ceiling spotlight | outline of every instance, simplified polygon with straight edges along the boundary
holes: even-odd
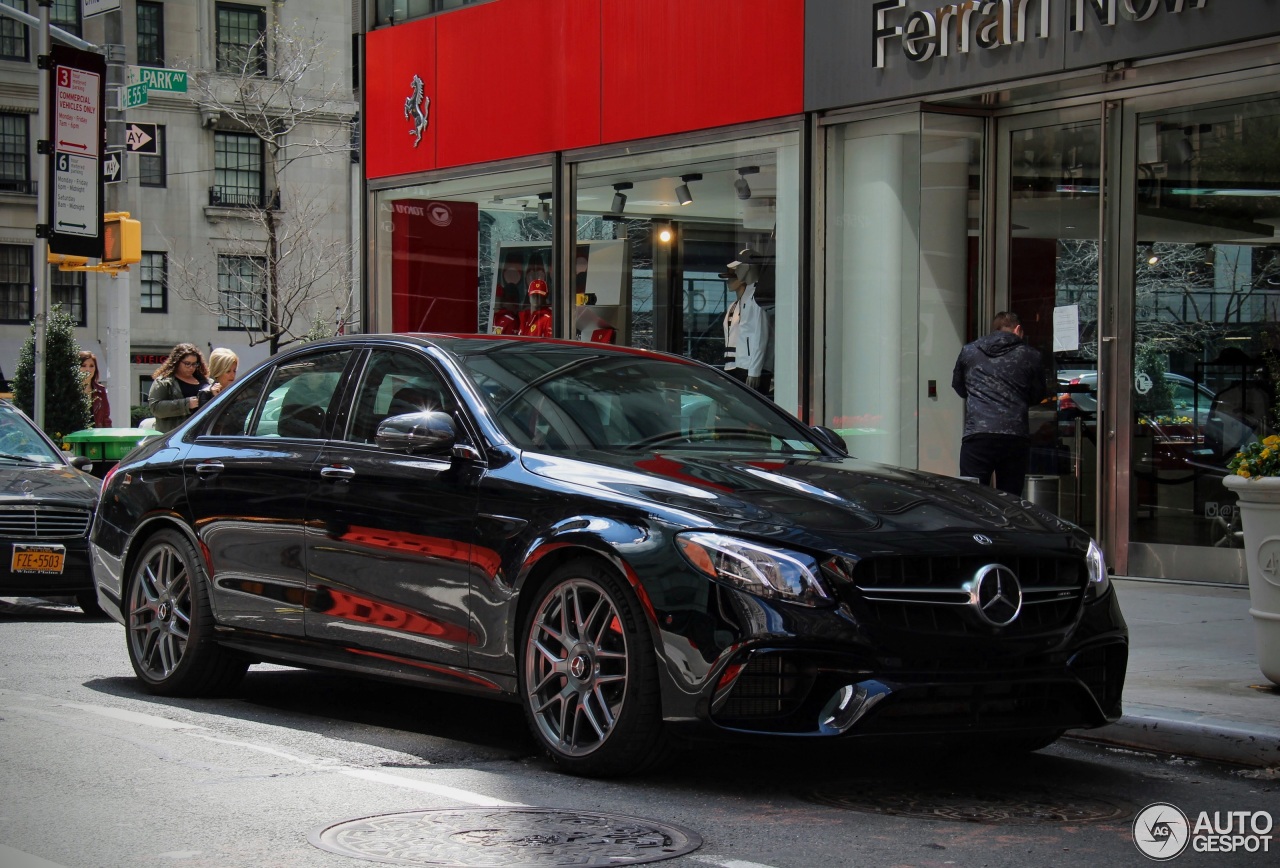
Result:
[[[621,214],[625,207],[627,200],[627,196],[621,191],[632,189],[634,185],[630,182],[622,182],[612,185],[615,192],[611,205],[610,212],[614,214]]]
[[[747,166],[736,169],[740,177],[734,182],[737,198],[741,200],[747,200],[751,198],[752,194],[751,187],[744,176],[751,174],[758,174],[760,170],[758,166]]]
[[[659,231],[658,236],[661,243],[669,243],[674,236],[672,229],[664,227]]]
[[[693,199],[687,183],[703,180],[701,173],[693,173],[680,176],[682,183],[675,188],[675,193],[678,203],[683,206],[693,203]]]
[[[552,196],[551,192],[547,192],[538,194],[538,217],[545,221],[549,221],[551,208],[550,203]]]

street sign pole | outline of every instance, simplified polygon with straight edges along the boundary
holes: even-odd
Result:
[[[45,363],[46,357],[48,300],[51,272],[48,257],[48,231],[37,233],[33,274],[35,278],[32,295],[35,330],[34,355],[33,421],[43,430],[45,418],[45,403],[47,391]],[[50,70],[44,69],[38,72],[38,103],[43,123],[39,123],[45,143],[52,140],[53,117],[49,110]],[[38,160],[41,170],[37,176],[40,180],[37,185],[37,222],[48,220],[49,202],[50,154],[46,153]],[[39,57],[48,57],[50,49],[50,7],[53,0],[38,0],[38,14],[40,22],[37,41]]]
[[[130,372],[130,345],[133,268],[109,275],[101,274],[95,275],[100,314],[105,304],[105,333],[102,343],[104,359],[102,374],[122,411],[126,414],[136,402],[133,393],[137,386]],[[104,15],[104,33],[108,54],[108,81],[115,84],[121,91],[128,91],[125,58],[122,12],[118,6]],[[125,112],[112,105],[104,113],[115,133],[108,146],[117,149],[124,147]],[[127,183],[110,184],[106,194],[107,209],[113,212],[130,210],[126,207],[129,188]],[[109,156],[120,160],[122,177],[126,150],[112,150]],[[123,419],[115,418],[112,423],[124,426],[130,425],[127,414]]]

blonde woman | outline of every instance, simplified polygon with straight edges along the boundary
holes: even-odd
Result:
[[[211,382],[210,391],[215,397],[236,379],[238,367],[238,357],[231,349],[219,347],[212,350],[208,364],[208,371]]]
[[[155,420],[155,430],[166,433],[178,428],[199,405],[199,391],[208,386],[208,371],[203,356],[194,344],[182,343],[175,346],[166,361],[153,374],[153,379],[148,396],[148,406]]]

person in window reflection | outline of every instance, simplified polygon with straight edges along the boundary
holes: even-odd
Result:
[[[1020,318],[1014,312],[999,312],[993,320],[991,333],[964,346],[954,366],[952,388],[965,400],[965,420],[959,463],[960,475],[977,478],[982,484],[991,485],[993,476],[995,487],[1021,497],[1028,465],[1031,445],[1028,417],[1029,407],[1040,402],[1047,395],[1043,360],[1039,351],[1024,342]]]
[[[553,332],[553,323],[551,307],[546,306],[548,290],[546,281],[536,277],[530,283],[528,292],[530,307],[527,311],[522,311],[522,322],[520,334],[527,336],[542,337],[551,337]]]
[[[90,351],[82,350],[79,354],[81,376],[85,392],[90,397],[92,412],[92,428],[112,428],[110,404],[106,387],[100,382],[97,362],[95,354]]]
[[[744,249],[735,261],[728,263],[727,271],[718,275],[728,281],[728,287],[735,295],[735,299],[730,305],[724,318],[725,352],[724,370],[761,393],[767,393],[767,385],[762,380],[769,334],[767,315],[755,300],[759,271],[750,249]]]
[[[153,379],[148,396],[148,406],[155,420],[155,430],[166,433],[178,428],[186,418],[200,406],[200,391],[208,384],[208,370],[203,356],[194,344],[182,343],[175,346],[166,361],[153,374]]]

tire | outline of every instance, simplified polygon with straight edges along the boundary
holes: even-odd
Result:
[[[564,564],[539,588],[521,630],[520,698],[534,736],[558,766],[571,774],[592,777],[611,777],[637,773],[658,763],[668,752],[661,716],[657,665],[650,637],[634,596],[607,566],[590,558]]]
[[[85,615],[91,618],[98,619],[105,619],[108,617],[105,611],[99,606],[96,593],[95,591],[86,591],[75,595],[76,603]]]
[[[248,661],[218,645],[213,637],[214,620],[208,598],[208,579],[198,555],[186,537],[176,530],[163,530],[147,540],[139,557],[134,562],[124,598],[128,653],[135,673],[151,693],[167,696],[216,696],[235,688],[247,669]]]

